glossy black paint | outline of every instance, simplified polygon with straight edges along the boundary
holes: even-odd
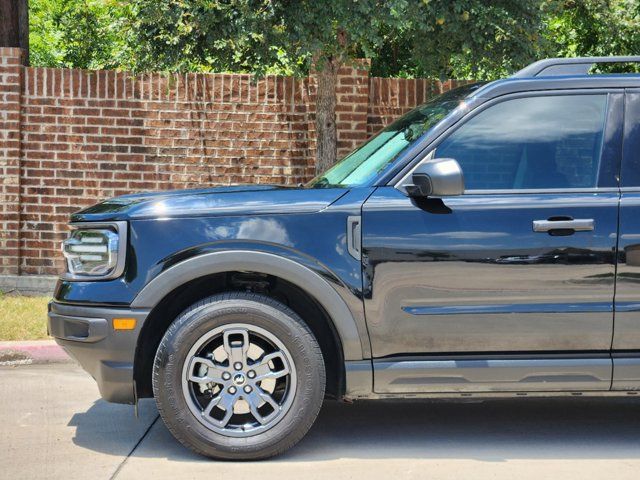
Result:
[[[254,190],[244,187],[225,188],[223,194],[215,189],[177,194],[152,194],[121,198],[105,202],[75,215],[74,221],[89,221],[126,220],[130,221],[127,266],[123,277],[110,281],[79,282],[59,281],[55,296],[57,301],[68,303],[91,303],[101,305],[129,305],[142,288],[160,273],[180,261],[203,253],[220,250],[253,249],[277,254],[305,264],[348,292],[350,304],[358,301],[361,284],[359,263],[346,252],[346,216],[359,213],[361,204],[372,189],[329,189],[277,188]],[[194,203],[197,208],[192,215],[188,215],[188,202]]]
[[[366,202],[363,209],[363,245],[365,292],[365,307],[374,357],[410,354],[558,351],[605,351],[609,349],[613,330],[613,306],[618,193],[466,195],[421,203],[410,199],[391,187],[380,187]],[[595,219],[595,232],[579,232],[565,237],[533,232],[532,221],[555,216]]]
[[[640,192],[625,192],[622,196],[620,206],[620,232],[618,262],[618,270],[616,279],[615,316],[615,332],[613,342],[613,350],[640,350]]]
[[[71,222],[152,219],[203,216],[232,216],[236,215],[249,216],[268,214],[311,213],[318,212],[346,193],[346,189],[317,189],[311,190],[278,186],[251,185],[245,186],[220,187],[205,189],[142,193],[113,198],[71,215]]]
[[[622,192],[620,204],[620,230],[616,284],[614,336],[612,346],[614,353],[614,368],[613,389],[640,389],[640,379],[638,373],[640,369],[640,362],[633,358],[640,350],[640,89],[628,90],[625,112],[624,145],[621,178]]]

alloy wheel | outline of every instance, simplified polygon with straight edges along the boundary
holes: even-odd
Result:
[[[183,394],[191,412],[201,424],[217,433],[227,436],[238,437],[252,436],[276,425],[291,407],[296,387],[296,374],[291,355],[281,341],[265,329],[247,324],[235,323],[218,327],[208,332],[198,339],[190,350],[185,360],[182,375],[182,386]]]

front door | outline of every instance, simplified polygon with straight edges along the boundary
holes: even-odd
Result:
[[[610,353],[613,329],[613,308],[618,200],[616,169],[620,156],[620,110],[624,96],[614,93],[575,94],[559,92],[542,96],[508,97],[485,106],[438,144],[429,157],[455,158],[464,170],[466,190],[463,196],[413,201],[396,186],[379,187],[363,206],[362,221],[365,282],[365,308],[374,359],[374,391],[381,393],[496,391],[609,390],[612,373]]]

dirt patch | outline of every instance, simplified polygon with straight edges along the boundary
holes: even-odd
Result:
[[[34,361],[29,355],[24,352],[18,351],[5,350],[0,352],[0,366],[6,366],[21,365],[30,364]]]

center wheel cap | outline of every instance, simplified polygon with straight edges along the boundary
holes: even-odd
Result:
[[[244,384],[246,380],[244,375],[242,374],[237,374],[233,376],[233,381],[235,385],[240,386]]]

